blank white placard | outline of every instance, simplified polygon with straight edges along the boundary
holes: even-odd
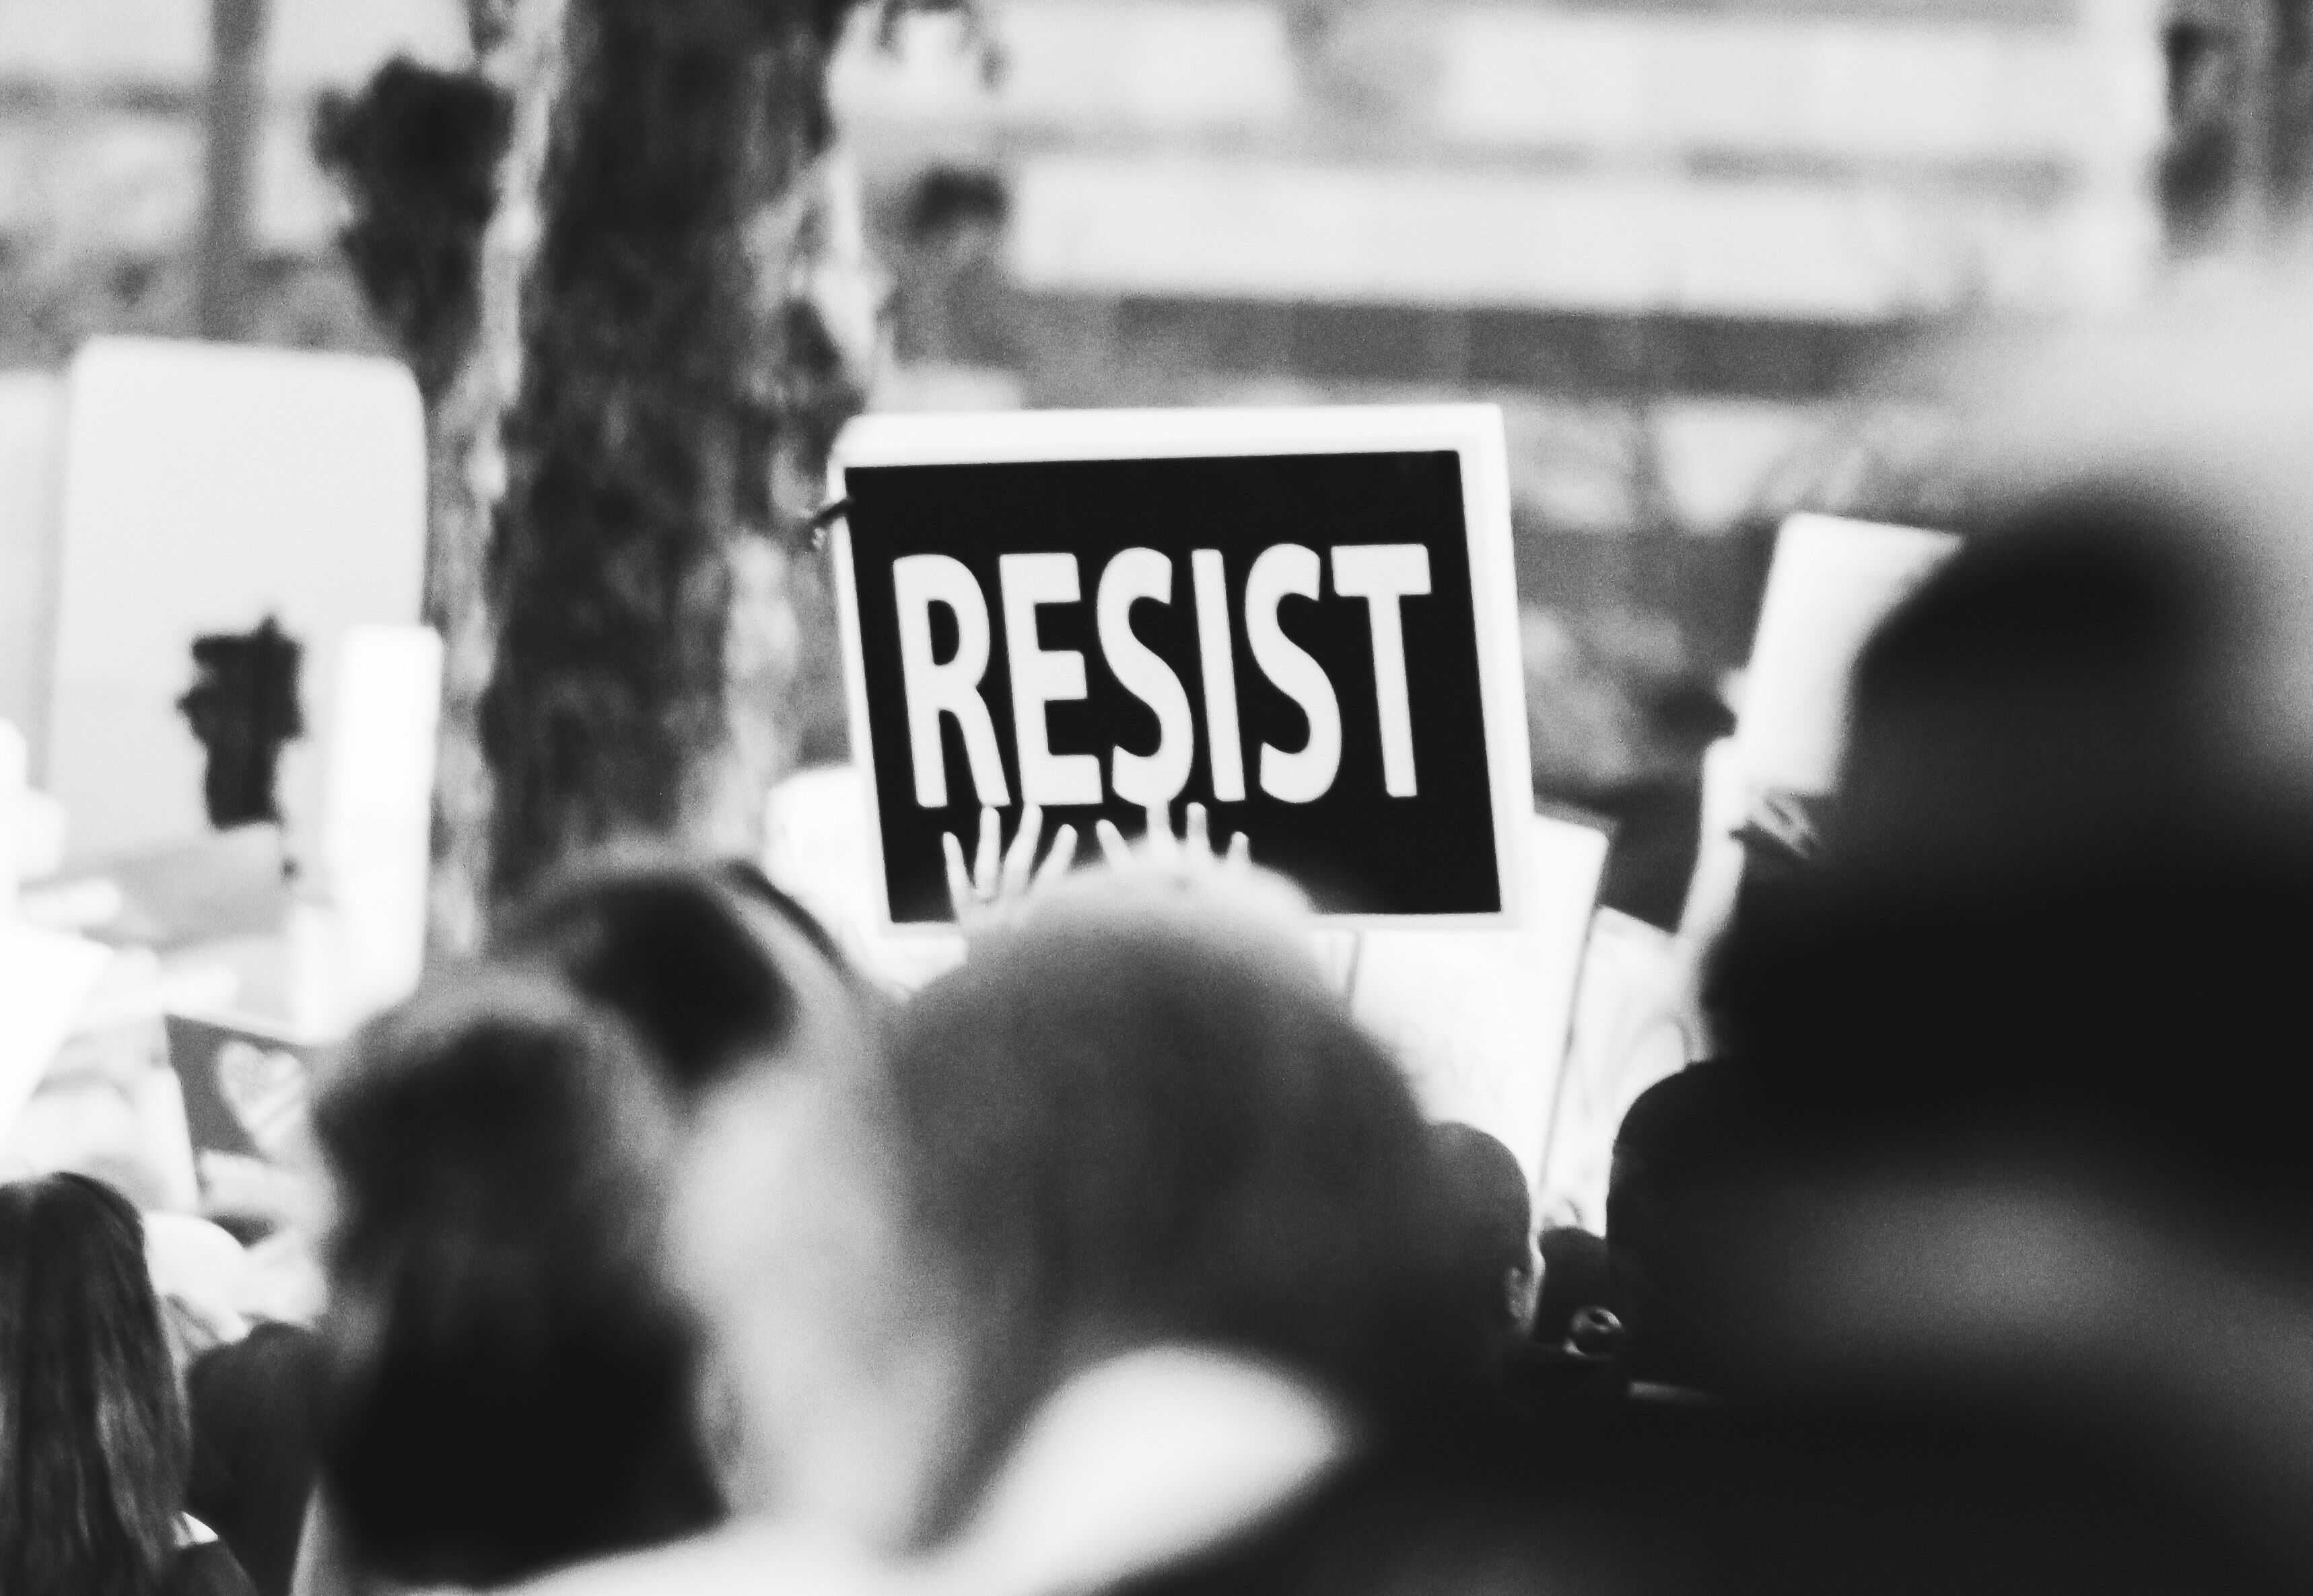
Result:
[[[310,855],[316,842],[342,638],[358,625],[417,623],[422,592],[426,508],[424,426],[417,390],[406,370],[393,361],[154,340],[96,339],[72,365],[63,495],[61,578],[45,785],[68,807],[74,855],[89,859],[180,841],[207,830],[203,750],[175,706],[195,679],[190,644],[201,634],[246,632],[272,614],[305,649],[300,681],[306,734],[285,751],[277,789],[295,849]]]

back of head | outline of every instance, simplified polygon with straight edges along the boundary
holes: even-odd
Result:
[[[330,1378],[324,1407],[323,1477],[356,1555],[370,1569],[414,1583],[495,1583],[596,1553],[670,1539],[711,1523],[720,1508],[692,1433],[690,1337],[658,1288],[656,1251],[668,1112],[643,1050],[613,1016],[540,978],[502,972],[442,978],[362,1031],[316,1107],[316,1128],[337,1188],[338,1222],[330,1240]]]
[[[187,1445],[181,1405],[145,1260],[141,1223],[135,1209],[114,1190],[82,1175],[60,1174],[0,1187],[0,1587],[13,1596],[142,1596],[154,1589],[171,1554],[184,1483]]]
[[[1496,1137],[1466,1123],[1447,1122],[1431,1127],[1430,1136],[1447,1208],[1447,1249],[1457,1299],[1465,1302],[1473,1323],[1493,1331],[1517,1331],[1520,1309],[1507,1292],[1508,1279],[1515,1273],[1530,1276],[1535,1268],[1530,1196],[1523,1170],[1509,1149]]]
[[[1629,1360],[1635,1373],[1650,1380],[1709,1390],[1720,1384],[1729,1341],[1746,1346],[1764,1331],[1755,1322],[1763,1310],[1755,1255],[1778,1232],[1776,1168],[1772,1146],[1755,1109],[1747,1074],[1736,1063],[1707,1061],[1690,1065],[1640,1093],[1624,1117],[1614,1141],[1606,1208],[1608,1263],[1614,1302],[1631,1335]]]
[[[1439,1286],[1438,1194],[1424,1127],[1394,1064],[1353,1022],[1262,908],[1220,887],[1133,890],[1095,876],[921,992],[897,1022],[884,1083],[885,1130],[928,1269],[956,1285],[989,1409],[979,1419],[988,1445],[1072,1367],[1101,1355],[1161,1341],[1196,1342],[1266,1359],[1323,1382],[1378,1418],[1415,1401],[1462,1365],[1464,1328]]]
[[[1949,887],[2182,844],[2215,824],[2237,795],[2224,789],[2239,765],[2226,748],[2240,577],[2220,526],[2173,490],[2112,481],[2057,489],[2022,504],[1984,531],[1885,622],[1857,664],[1851,732],[1840,792],[1839,850],[1851,866],[1869,867],[1899,890],[1913,872]]]
[[[1851,750],[1835,838],[1822,874],[1753,918],[1721,961],[1728,1039],[1776,1115],[1850,1159],[1910,1149],[1945,1166],[1991,1143],[2182,1177],[2207,1194],[2234,1193],[2245,1218],[2276,1197],[2302,1201],[2278,1095],[2287,1084],[2268,1039],[2290,1017],[2293,950],[2313,902],[2313,852],[2265,783],[2234,713],[2256,663],[2238,647],[2247,575],[2233,539],[2170,498],[2119,486],[2032,498],[1967,547],[1886,622],[1858,666]],[[2175,1089],[2189,1060],[2195,1088]]]
[[[725,1079],[745,1060],[784,1047],[798,1021],[797,984],[768,939],[775,925],[791,933],[798,948],[823,960],[849,985],[858,987],[835,943],[814,917],[749,864],[707,864],[678,855],[648,851],[602,855],[549,885],[514,916],[495,939],[495,952],[508,960],[549,969],[617,1014],[648,1043],[674,1090],[688,1097]]]

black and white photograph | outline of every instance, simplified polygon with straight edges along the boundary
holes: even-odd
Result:
[[[0,0],[0,1596],[2224,1596],[2313,1592],[2313,0]]]

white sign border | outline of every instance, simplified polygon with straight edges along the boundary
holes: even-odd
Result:
[[[1458,454],[1494,829],[1499,911],[1461,915],[1336,915],[1324,922],[1339,929],[1508,929],[1526,923],[1528,829],[1535,811],[1512,540],[1506,441],[1500,408],[1491,404],[1221,409],[987,412],[958,415],[868,415],[853,420],[837,441],[830,468],[831,493],[843,499],[846,468],[863,467],[1452,451]],[[848,523],[837,519],[831,543],[855,764],[860,769],[875,878],[875,912],[878,932],[901,936],[954,934],[952,922],[901,923],[892,920],[858,621],[857,582]]]

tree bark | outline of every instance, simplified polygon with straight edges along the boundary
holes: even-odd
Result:
[[[810,373],[825,366],[825,330],[799,311],[799,280],[811,258],[822,157],[831,140],[824,73],[846,4],[835,0],[566,0],[558,92],[550,96],[535,212],[537,246],[521,288],[519,396],[505,422],[508,489],[496,513],[486,582],[497,623],[495,660],[480,706],[480,746],[494,787],[487,897],[503,903],[572,853],[618,837],[655,836],[709,846],[741,845],[757,823],[761,794],[738,764],[726,686],[734,551],[741,537],[770,531],[809,506],[775,504],[774,478],[800,485],[813,474],[793,448],[805,412],[830,408]]]
[[[429,945],[436,958],[471,952],[482,937],[488,879],[493,787],[480,738],[481,702],[492,670],[494,634],[485,579],[493,522],[508,480],[502,425],[516,398],[523,367],[523,289],[539,235],[538,197],[561,78],[566,0],[511,0],[474,13],[479,71],[506,95],[513,108],[511,132],[498,167],[497,198],[478,254],[474,329],[460,369],[432,408],[429,418],[434,504],[427,577],[427,616],[445,636],[444,676],[435,783],[435,848],[430,892]]]

